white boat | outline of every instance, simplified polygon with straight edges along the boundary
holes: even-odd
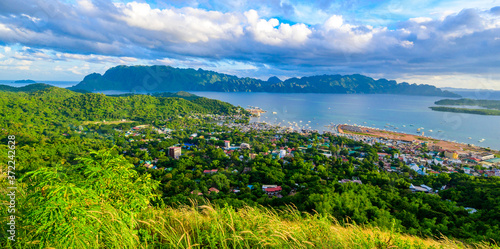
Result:
[[[479,142],[484,142],[486,140],[484,138],[478,141]]]
[[[277,112],[272,112],[272,114],[277,114]]]
[[[429,132],[433,132],[433,130],[429,130]]]

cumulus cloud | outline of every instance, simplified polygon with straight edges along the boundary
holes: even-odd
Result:
[[[136,27],[146,30],[161,32],[165,35],[164,39],[174,42],[187,42],[191,43],[200,42],[206,42],[212,39],[231,39],[243,35],[243,30],[239,18],[232,14],[228,14],[215,11],[207,11],[188,7],[181,9],[152,9],[148,3],[142,3],[132,2],[125,4],[115,4],[120,13],[115,15],[117,19],[125,21],[129,26]]]
[[[291,25],[284,23],[280,23],[278,19],[273,18],[268,20],[260,19],[256,10],[251,10],[246,12],[245,12],[249,25],[246,29],[252,34],[256,41],[266,44],[271,45],[290,44],[295,45],[300,44],[304,44],[312,32],[305,24],[297,24]]]

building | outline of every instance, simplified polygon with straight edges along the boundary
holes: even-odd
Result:
[[[439,151],[443,150],[442,146],[434,145],[433,145],[429,148],[433,151]]]
[[[284,158],[286,156],[287,152],[286,150],[282,149],[281,149],[279,153],[279,158]]]
[[[211,170],[204,170],[203,173],[206,174],[214,174],[218,172],[218,169],[213,169]]]
[[[179,159],[179,158],[181,155],[181,147],[169,147],[169,149],[168,153],[169,157],[171,157],[175,159]]]
[[[250,149],[250,145],[247,143],[241,143],[240,145],[240,149]]]
[[[230,148],[230,141],[226,140],[225,139],[224,144],[225,148]]]
[[[250,160],[251,159],[255,159],[255,158],[257,154],[253,153],[249,153]]]
[[[213,192],[217,193],[221,192],[219,190],[213,187],[209,189],[208,192],[209,194]]]
[[[410,190],[413,192],[420,192],[429,193],[433,190],[431,188],[425,185],[418,186],[414,186],[412,183],[410,186]]]
[[[444,154],[445,157],[451,159],[458,159],[458,153],[455,151],[445,151]]]
[[[276,196],[278,196],[282,190],[281,186],[277,186],[275,187],[269,187],[264,189],[264,190],[269,197]]]
[[[480,159],[484,161],[487,160],[496,158],[495,157],[495,155],[493,154],[488,153],[485,153],[481,154],[481,155]]]

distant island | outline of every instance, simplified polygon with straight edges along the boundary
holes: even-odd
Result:
[[[37,82],[29,79],[25,79],[27,80],[17,80],[12,83],[25,83],[32,84]]]
[[[430,107],[431,110],[438,111],[451,112],[464,113],[484,115],[500,115],[500,100],[481,100],[469,99],[466,98],[462,99],[446,99],[440,100],[435,102],[436,105],[459,106],[468,106],[466,107],[446,107],[444,106]],[[471,108],[475,106],[485,108],[487,109]]]
[[[288,79],[283,81],[273,76],[266,81],[249,77],[241,78],[231,75],[200,69],[183,69],[166,66],[125,66],[121,65],[108,69],[103,75],[96,73],[88,75],[78,84],[67,89],[74,90],[99,91],[106,90],[116,90],[134,92],[194,91],[239,92],[304,93],[339,93],[348,94],[352,93],[375,94],[395,94],[452,97],[460,97],[460,95],[428,85],[411,84],[404,82],[399,84],[393,80],[381,79],[377,80],[360,74],[346,75],[322,75]]]
[[[33,92],[37,91],[42,90],[53,87],[53,86],[47,84],[39,83],[34,83],[36,84],[32,84],[20,87],[16,87],[5,85],[0,85],[0,91],[19,92]]]

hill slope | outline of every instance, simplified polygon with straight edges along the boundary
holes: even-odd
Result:
[[[53,167],[44,167],[29,172],[19,180],[19,194],[15,200],[27,204],[20,207],[16,214],[24,220],[16,226],[16,242],[5,239],[0,242],[1,248],[86,248],[499,248],[483,243],[466,246],[460,242],[444,238],[440,241],[404,235],[393,230],[381,230],[377,228],[352,225],[341,226],[332,216],[328,215],[302,213],[292,207],[279,211],[267,208],[245,206],[237,210],[231,206],[220,207],[193,202],[191,206],[182,206],[178,208],[150,206],[157,195],[158,181],[152,180],[149,174],[138,174],[132,165],[122,156],[113,154],[111,150],[90,151],[85,157],[77,158],[77,163],[73,165],[57,165]],[[7,208],[0,210],[2,216],[7,217]],[[7,181],[0,181],[0,187],[8,187]]]
[[[282,81],[276,76],[267,81],[251,78],[240,78],[236,76],[198,69],[181,69],[168,66],[117,66],[107,70],[104,75],[94,73],[86,76],[83,81],[69,89],[74,90],[78,89],[91,91],[108,90],[118,90],[135,92],[176,91],[207,91],[230,92],[271,92],[294,93],[349,93],[390,94],[420,95],[433,96],[460,97],[452,92],[442,90],[430,85],[420,85],[404,83],[399,84],[395,81],[383,79],[376,80],[372,78],[358,74],[350,75],[326,75],[296,78],[292,78]]]

